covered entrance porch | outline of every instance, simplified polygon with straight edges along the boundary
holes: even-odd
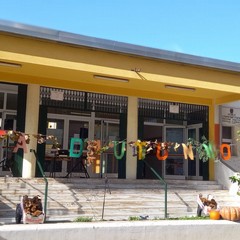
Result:
[[[132,130],[127,130],[127,110],[128,106],[126,97],[93,93],[72,91],[61,89],[54,89],[41,87],[41,98],[40,115],[41,131],[48,135],[53,135],[58,138],[60,147],[68,151],[70,147],[70,140],[74,137],[78,137],[86,140],[91,139],[99,140],[103,148],[107,146],[114,141],[126,141],[127,137],[126,132]],[[208,134],[208,107],[181,103],[174,103],[174,106],[179,106],[179,113],[172,113],[170,110],[171,102],[143,99],[138,99],[138,103],[134,110],[138,112],[135,122],[138,122],[139,130],[137,138],[128,140],[130,141],[139,139],[163,142],[171,142],[186,143],[188,138],[192,138],[199,141],[204,132],[206,138]],[[156,148],[146,156],[146,160],[150,161],[150,165],[154,167],[163,178],[178,179],[203,179],[203,172],[206,172],[204,177],[208,176],[208,165],[206,165],[204,170],[196,152],[193,160],[184,160],[183,151],[179,150],[177,153],[171,150],[167,161],[158,161],[156,157]],[[120,160],[115,159],[112,147],[100,154],[98,165],[88,165],[86,161],[87,170],[91,177],[100,178],[107,175],[111,177],[120,178],[125,178],[127,170],[126,161],[126,155]],[[74,166],[79,164],[79,159],[68,162],[57,162],[56,176],[78,176],[82,169]],[[137,178],[153,178],[151,174],[138,160],[137,165]],[[50,153],[52,145],[50,141],[44,150],[41,146],[37,149],[42,158],[46,160],[46,156]],[[59,101],[51,99],[51,92],[57,92],[65,94],[67,100]],[[49,160],[41,163],[46,166],[47,171],[51,171]],[[73,96],[86,96],[81,98],[73,98]],[[130,155],[133,150],[129,149]]]

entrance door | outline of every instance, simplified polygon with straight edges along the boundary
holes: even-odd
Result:
[[[89,137],[90,127],[90,119],[86,117],[76,116],[70,115],[48,114],[48,122],[47,135],[52,135],[56,137],[58,146],[60,149],[68,151],[70,148],[70,144],[71,138],[79,138],[86,139]],[[66,174],[70,172],[79,176],[79,172],[82,172],[81,164],[79,164],[79,159],[74,159],[73,157],[72,161],[56,161],[54,171],[57,172],[57,176],[66,176]],[[52,140],[48,140],[46,143],[46,156],[51,156],[53,144]],[[50,171],[51,165],[51,161],[45,161],[45,171]],[[76,153],[77,151],[80,149],[76,149]]]
[[[0,157],[1,167],[0,172],[4,172],[4,174],[10,173],[9,171],[13,163],[12,154],[12,148],[14,145],[15,144],[14,141],[9,138],[7,138],[0,141]],[[14,112],[2,112],[0,116],[0,129],[7,130],[16,130],[16,113]]]
[[[153,142],[155,141],[162,142],[163,140],[163,124],[159,123],[151,123],[145,122],[144,125],[143,135],[142,139]],[[155,151],[150,151],[146,156],[145,161],[161,176],[162,176],[163,170],[163,161],[161,161],[157,160],[156,153]],[[156,177],[155,175],[149,167],[146,167],[144,164],[144,169],[142,174],[143,176],[143,178],[150,179],[155,179]]]
[[[96,120],[95,123],[95,139],[100,140],[102,145],[103,146],[107,146],[111,141],[115,141],[119,140],[119,123],[118,121],[104,120]],[[113,177],[117,177],[118,169],[118,163],[116,158],[114,157],[113,148],[109,148],[108,150],[103,152],[101,155],[101,176],[106,175]]]
[[[187,165],[185,160],[184,160],[182,147],[180,146],[177,151],[174,150],[174,146],[171,146],[170,151],[169,149],[169,154],[168,158],[164,161],[164,174],[165,178],[178,179],[185,179]],[[174,127],[167,126],[165,127],[164,128],[164,134],[165,142],[179,143],[180,144],[185,142],[186,136],[186,129],[184,126]]]
[[[70,120],[69,118],[68,127],[68,148],[66,149],[70,149],[70,146],[71,138],[80,138],[83,140],[84,140],[88,139],[89,135],[89,122],[88,120],[84,120],[80,118],[75,120]],[[84,173],[85,169],[82,167],[84,166],[87,168],[86,156],[86,155],[84,152],[83,157],[77,158],[72,158],[71,162],[68,162],[67,165],[67,171],[69,175],[71,173],[74,177],[74,173]],[[80,146],[75,149],[74,148],[74,153],[79,153],[80,149]],[[84,144],[84,151],[85,153],[87,149],[86,148],[86,144]],[[89,169],[86,170],[89,171]]]
[[[196,154],[196,150],[194,150],[194,160],[192,160],[188,159],[188,179],[202,179],[202,176],[200,176],[200,163],[198,154]],[[202,124],[196,124],[194,125],[188,125],[187,130],[187,138],[191,138],[199,142],[202,135]]]
[[[171,142],[181,144],[177,151],[175,151],[173,146],[171,147],[169,152],[169,156],[166,161],[164,161],[165,166],[164,169],[164,174],[165,178],[186,179],[202,179],[200,172],[200,163],[198,155],[194,149],[194,160],[184,160],[183,149],[181,145],[183,143],[187,143],[187,138],[192,138],[197,141],[200,141],[200,137],[202,136],[202,124],[196,124],[194,125],[190,125],[186,127],[181,126],[177,127],[168,127],[168,126],[164,128],[164,136],[166,142]]]

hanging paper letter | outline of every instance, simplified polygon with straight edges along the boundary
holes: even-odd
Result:
[[[205,150],[207,154],[208,158],[215,158],[215,155],[213,147],[211,143],[208,144],[210,145],[204,144],[202,144],[202,145]]]
[[[220,151],[222,159],[225,160],[226,160],[226,161],[231,159],[231,150],[230,145],[226,144],[222,144],[220,147]],[[225,155],[224,150],[225,148],[227,151],[227,152]]]
[[[168,156],[168,152],[167,149],[164,149],[164,153],[162,157],[161,154],[161,150],[162,152],[161,148],[161,144],[159,142],[157,146],[156,156],[158,160],[166,160]]]
[[[187,145],[183,143],[182,144],[184,155],[184,159],[187,160],[188,158],[188,157],[192,160],[194,160],[194,155],[192,149],[192,145],[188,145],[190,146],[188,148]]]
[[[78,138],[71,138],[70,149],[70,151],[69,156],[71,157],[78,158],[82,155],[83,147],[83,143],[82,139]],[[76,145],[78,144],[80,145],[80,149],[79,149],[77,154],[75,149],[74,148],[75,144]]]
[[[22,148],[25,154],[26,153],[28,152],[27,149],[25,135],[23,134],[19,136],[17,143],[13,150],[14,154],[15,153],[17,152],[19,148]]]

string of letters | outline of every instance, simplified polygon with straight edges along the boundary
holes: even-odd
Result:
[[[145,159],[146,155],[153,152],[158,160],[163,161],[167,159],[172,148],[176,153],[181,146],[182,146],[184,159],[194,160],[194,155],[193,151],[195,148],[199,155],[200,159],[206,161],[210,158],[216,158],[218,154],[216,148],[213,144],[209,143],[207,139],[203,136],[203,141],[199,142],[193,139],[188,139],[187,143],[168,142],[152,141],[144,141],[138,140],[129,142],[128,145],[132,148],[132,152],[133,156],[137,156],[137,160],[141,160]],[[96,155],[98,155],[108,150],[109,148],[113,148],[114,155],[117,160],[121,160],[125,156],[126,150],[126,140],[118,141],[111,141],[101,147],[101,144],[99,140],[93,140],[76,138],[72,138],[70,145],[70,157],[80,157],[83,153],[84,144],[86,145],[87,153],[87,158],[90,163],[96,159]],[[28,153],[27,146],[30,141],[30,137],[36,138],[38,144],[43,144],[48,140],[52,141],[53,148],[59,148],[60,146],[58,142],[56,137],[52,135],[32,134],[28,134],[17,131],[12,131],[0,130],[0,141],[8,138],[15,142],[15,147],[13,148],[13,152],[17,152],[19,148],[23,149],[24,153]],[[219,149],[220,156],[224,160],[229,160],[231,157],[231,147],[227,144],[222,144]],[[74,149],[77,143],[80,147],[77,154]]]

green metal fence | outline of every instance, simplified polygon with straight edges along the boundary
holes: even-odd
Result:
[[[164,203],[165,201],[164,214],[165,218],[168,218],[167,207],[167,184],[154,169],[144,160],[142,160],[146,165],[146,166],[150,168],[150,169],[155,175],[164,186],[165,195],[165,199]]]

